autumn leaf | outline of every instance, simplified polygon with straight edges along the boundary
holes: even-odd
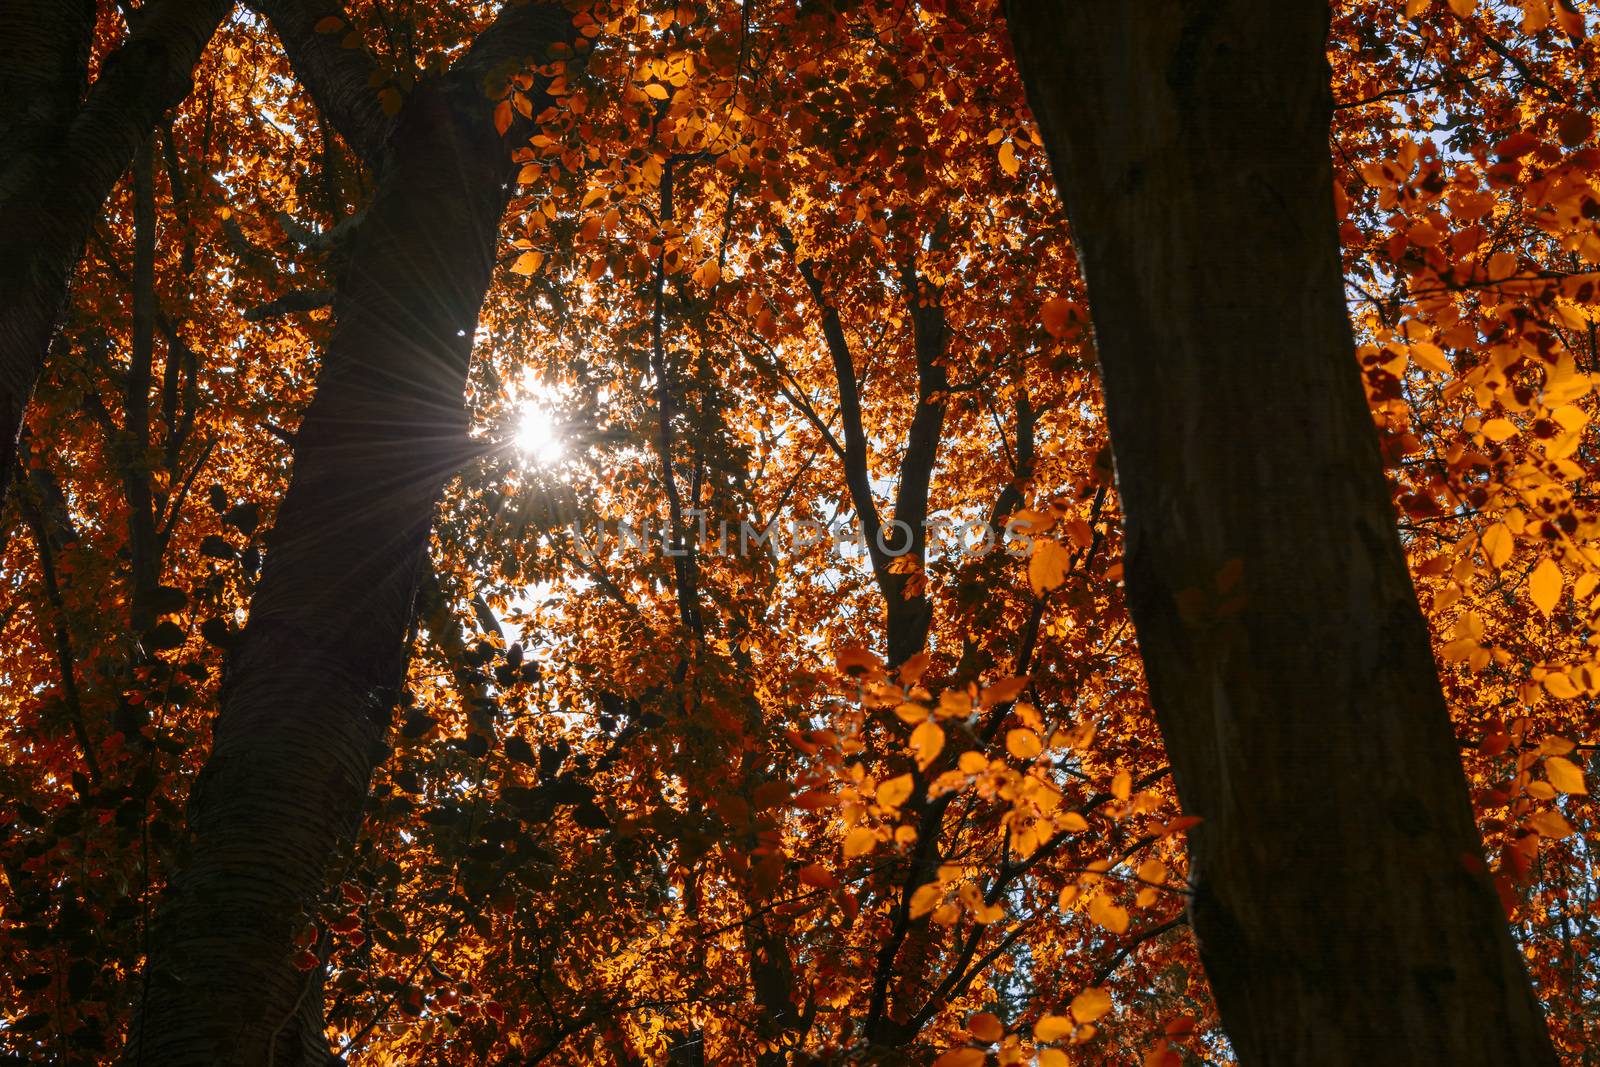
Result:
[[[511,268],[514,273],[525,275],[530,275],[538,271],[544,260],[544,253],[537,251],[530,251],[522,253],[513,264]]]
[[[945,742],[945,735],[943,729],[930,719],[922,722],[913,731],[909,740],[909,746],[920,770],[926,770],[943,749]]]
[[[1501,418],[1493,418],[1484,423],[1480,429],[1484,436],[1495,443],[1502,443],[1518,433],[1517,427],[1507,419]]]
[[[1042,750],[1042,744],[1037,734],[1033,730],[1025,728],[1017,728],[1008,731],[1006,739],[1006,746],[1009,753],[1016,758],[1024,760],[1030,760],[1037,756]]]
[[[1071,566],[1071,555],[1065,547],[1052,538],[1039,538],[1034,541],[1029,567],[1029,578],[1034,594],[1038,596],[1063,584]]]
[[[1005,1036],[1005,1027],[999,1018],[992,1013],[984,1012],[973,1016],[968,1020],[967,1027],[968,1032],[977,1040],[986,1044],[998,1042]]]
[[[1546,618],[1551,616],[1561,597],[1563,580],[1560,568],[1550,558],[1544,558],[1529,577],[1529,596],[1534,604]]]
[[[982,1067],[987,1057],[983,1050],[974,1048],[962,1047],[947,1051],[934,1060],[933,1067]]]
[[[900,806],[912,794],[914,787],[913,775],[907,773],[885,781],[877,787],[875,795],[877,802],[884,807],[894,808]]]
[[[1091,899],[1088,906],[1088,914],[1094,922],[1113,933],[1120,934],[1127,930],[1130,918],[1127,910],[1114,903],[1103,893]]]
[[[1090,988],[1084,990],[1074,997],[1070,1006],[1071,1013],[1074,1019],[1081,1024],[1093,1023],[1111,1010],[1112,1002],[1110,994],[1104,988]]]
[[[1587,794],[1582,772],[1575,764],[1561,756],[1547,756],[1544,760],[1546,775],[1550,783],[1560,792],[1570,794]]]
[[[1409,351],[1413,362],[1423,369],[1436,373],[1447,374],[1453,373],[1453,367],[1438,346],[1428,342],[1418,341],[1410,344]]]
[[[1509,528],[1503,523],[1494,523],[1483,533],[1482,546],[1489,563],[1497,569],[1503,566],[1511,557],[1514,545],[1514,537]]]
[[[917,919],[931,912],[941,901],[944,895],[944,888],[942,884],[935,882],[919,886],[914,892],[911,899],[909,910],[910,918]]]
[[[848,832],[843,843],[843,855],[847,860],[870,852],[876,845],[876,836],[870,829],[863,827],[856,827]]]
[[[1053,1042],[1069,1036],[1076,1030],[1076,1025],[1071,1018],[1062,1015],[1046,1014],[1037,1021],[1034,1028],[1034,1037],[1041,1042]]]
[[[1000,165],[1006,174],[1015,176],[1018,172],[1020,164],[1017,157],[1014,143],[1010,140],[1006,140],[1001,144],[998,155]]]
[[[1573,831],[1571,826],[1561,814],[1553,810],[1544,810],[1527,818],[1527,825],[1543,837],[1559,840],[1571,835]]]

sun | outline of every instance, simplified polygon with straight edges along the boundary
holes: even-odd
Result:
[[[531,465],[546,466],[554,464],[563,458],[565,451],[562,429],[552,412],[538,404],[529,404],[523,408],[518,421],[513,441],[515,448],[525,462]]]

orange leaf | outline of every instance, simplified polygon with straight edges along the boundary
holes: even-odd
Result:
[[[916,727],[909,740],[909,745],[916,759],[919,769],[925,770],[941,752],[945,742],[944,730],[932,720],[926,720]]]
[[[1072,1016],[1080,1023],[1089,1023],[1098,1020],[1112,1009],[1112,1000],[1110,995],[1104,988],[1089,988],[1078,994],[1070,1004]]]
[[[1088,906],[1088,914],[1095,923],[1114,933],[1121,934],[1127,930],[1129,923],[1129,914],[1127,910],[1115,904],[1104,894],[1093,897]]]
[[[1038,596],[1063,584],[1071,564],[1071,556],[1067,549],[1053,538],[1041,538],[1034,541],[1032,556],[1029,563],[1029,578],[1034,594]]]
[[[1049,1042],[1058,1040],[1071,1034],[1076,1029],[1075,1025],[1071,1019],[1062,1015],[1047,1014],[1039,1019],[1035,1025],[1034,1032],[1036,1040],[1043,1042]]]
[[[1007,175],[1017,175],[1020,166],[1013,141],[1007,140],[1000,147],[998,156],[1001,167]]]
[[[1024,728],[1017,728],[1008,731],[1006,741],[1007,750],[1016,758],[1026,760],[1034,758],[1042,751],[1042,745],[1037,733],[1030,729]]]
[[[973,1016],[968,1021],[967,1028],[974,1038],[985,1043],[996,1043],[1005,1037],[1005,1027],[999,1018],[992,1013],[984,1012]]]
[[[1546,775],[1551,785],[1562,792],[1570,794],[1588,794],[1582,772],[1574,763],[1560,756],[1549,756],[1544,759]]]
[[[877,802],[884,807],[898,807],[910,796],[914,788],[914,781],[912,775],[907,773],[888,780],[878,786],[875,794]]]
[[[864,827],[856,827],[847,834],[843,843],[843,855],[847,859],[862,855],[871,851],[876,843],[876,836],[871,830]]]
[[[1547,619],[1551,616],[1561,597],[1563,582],[1561,570],[1551,559],[1545,558],[1535,569],[1529,579],[1529,598]]]

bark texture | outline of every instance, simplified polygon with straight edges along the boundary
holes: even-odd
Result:
[[[1539,1008],[1484,865],[1451,725],[1400,544],[1344,305],[1328,141],[1330,108],[1323,0],[1172,0],[1135,4],[1010,0],[1007,13],[1020,68],[1069,213],[1089,289],[1127,534],[1126,583],[1154,704],[1185,810],[1206,820],[1190,834],[1196,892],[1191,918],[1224,1024],[1242,1064],[1555,1064]]]
[[[492,64],[521,53],[543,58],[549,43],[568,37],[571,19],[559,5],[530,3],[509,9],[456,69],[413,90],[383,146],[376,194],[358,231],[334,301],[336,323],[313,399],[296,436],[293,478],[273,529],[249,621],[231,658],[211,755],[190,797],[193,855],[159,908],[148,972],[149,991],[123,1062],[152,1065],[270,1064],[280,1067],[325,1063],[330,1056],[322,1025],[320,967],[296,967],[296,945],[358,824],[373,769],[381,757],[405,663],[406,638],[436,502],[446,481],[468,455],[462,397],[479,309],[491,280],[496,233],[512,175],[508,146],[494,130],[481,79]]]
[[[232,4],[231,0],[155,0],[138,11],[133,34],[104,60],[99,78],[84,96],[94,5],[76,0],[8,0],[0,9],[0,168],[0,500],[9,486],[21,421],[65,309],[70,279],[89,231],[111,189],[160,117],[187,95],[200,54]]]

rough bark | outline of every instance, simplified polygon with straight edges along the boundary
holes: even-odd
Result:
[[[0,500],[8,489],[22,417],[65,309],[70,278],[101,205],[158,119],[188,94],[195,63],[230,6],[232,0],[156,0],[142,9],[130,39],[103,60],[101,74],[78,107],[86,71],[93,4],[39,0],[8,2],[0,14],[0,139],[7,149],[0,157]]]
[[[520,53],[543,57],[550,42],[568,38],[571,18],[555,3],[511,7],[452,73],[423,83],[410,95],[384,145],[375,196],[358,231],[334,301],[335,325],[313,400],[296,435],[293,477],[272,532],[250,619],[230,660],[212,753],[189,799],[193,852],[159,909],[148,967],[149,991],[123,1062],[179,1066],[217,1063],[295,1067],[328,1059],[321,1018],[320,967],[296,967],[294,938],[304,929],[342,851],[354,834],[403,677],[408,629],[436,502],[446,481],[469,454],[462,397],[477,316],[493,272],[495,236],[511,178],[509,147],[494,130],[481,78],[498,60]]]
[[[1243,1064],[1554,1064],[1539,1008],[1486,872],[1449,717],[1400,544],[1344,305],[1328,141],[1330,106],[1323,0],[1220,0],[1126,4],[1009,0],[1010,26],[1025,84],[1067,206],[1089,290],[1127,535],[1125,581],[1154,704],[1184,808],[1206,820],[1191,833],[1194,929],[1225,1027]]]

